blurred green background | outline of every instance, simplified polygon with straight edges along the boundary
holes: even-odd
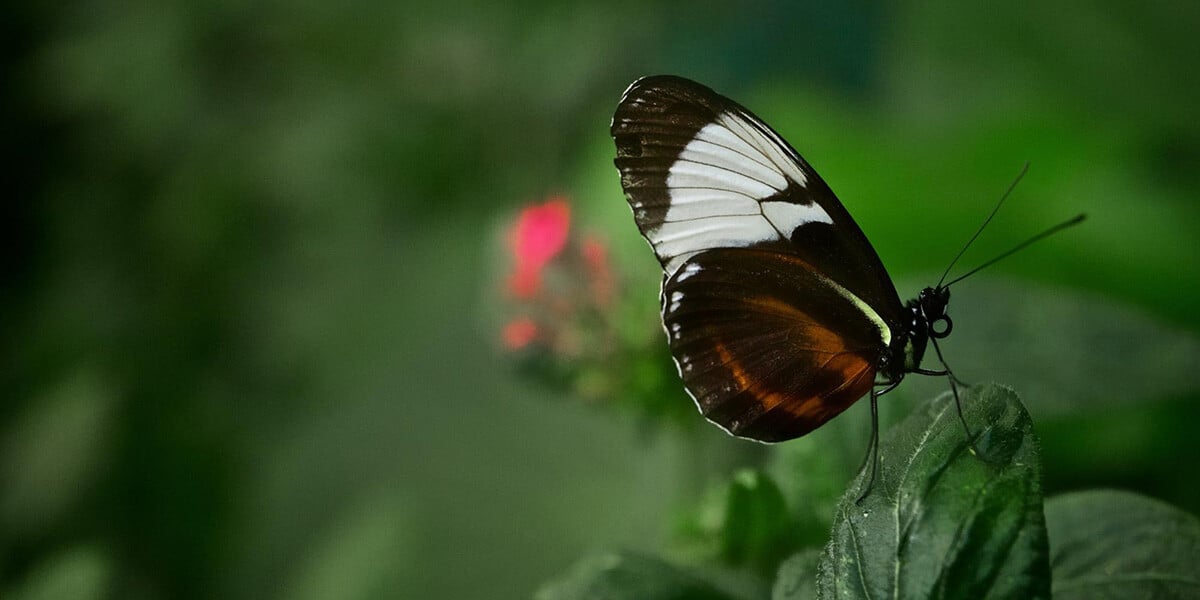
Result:
[[[713,479],[770,451],[726,439],[716,428],[665,426],[557,393],[517,375],[498,341],[504,227],[521,206],[561,193],[575,204],[575,225],[608,239],[631,302],[649,314],[656,308],[657,265],[634,227],[614,169],[607,123],[624,87],[641,74],[670,73],[693,77],[753,108],[809,158],[856,216],[907,296],[933,281],[1027,159],[1032,171],[961,266],[971,266],[1058,220],[1086,211],[1090,220],[956,287],[948,359],[964,379],[1010,382],[1023,394],[1043,438],[1048,492],[1103,485],[1131,488],[1200,512],[1200,488],[1194,478],[1200,393],[1200,117],[1200,3],[1059,2],[1043,5],[782,1],[676,3],[448,2],[255,3],[170,1],[10,6],[0,24],[5,172],[3,288],[0,426],[0,598],[523,598],[584,554],[613,546],[660,552],[671,545],[672,523]],[[794,443],[789,452],[820,454],[832,446],[865,450],[864,406],[855,406],[835,426]],[[942,391],[944,382],[909,382],[884,414],[894,419],[907,399]],[[852,465],[823,474],[837,491],[853,476]]]

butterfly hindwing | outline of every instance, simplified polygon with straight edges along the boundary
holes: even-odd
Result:
[[[839,413],[871,389],[883,345],[882,321],[873,321],[845,299],[845,290],[813,270],[812,266],[793,256],[759,249],[732,248],[707,251],[687,260],[663,288],[663,320],[681,377],[703,415],[735,435],[770,442],[795,438],[812,430]]]

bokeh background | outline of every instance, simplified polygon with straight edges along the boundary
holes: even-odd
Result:
[[[1086,211],[1089,221],[956,286],[948,359],[964,379],[1009,382],[1023,394],[1043,438],[1048,492],[1099,486],[1127,487],[1200,512],[1195,470],[1200,416],[1200,117],[1200,4],[1189,2],[938,3],[934,2],[437,2],[263,3],[168,1],[12,5],[0,21],[4,179],[0,376],[0,598],[523,598],[585,554],[610,547],[671,553],[681,519],[712,481],[785,451],[819,457],[837,447],[857,457],[866,448],[865,405],[784,451],[730,441],[712,426],[656,418],[620,403],[621,388],[584,398],[523,373],[502,341],[507,228],[521,207],[558,195],[572,202],[572,227],[606,240],[634,328],[657,340],[656,262],[636,233],[613,166],[608,121],[624,87],[641,74],[674,73],[700,80],[756,110],[808,157],[856,216],[906,295],[933,281],[1027,159],[1033,168],[963,265],[969,267],[1059,220]],[[884,408],[886,420],[901,417],[905,401],[942,391],[937,381],[908,383]],[[841,491],[858,458],[821,472],[822,485]]]

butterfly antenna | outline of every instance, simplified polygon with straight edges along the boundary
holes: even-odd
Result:
[[[961,276],[942,286],[947,288],[959,281],[1013,254],[1038,241],[1062,230],[1078,224],[1085,220],[1086,214],[1079,214],[1079,215],[1052,227],[1036,235],[1022,243],[992,259],[978,266]]]
[[[987,226],[1028,170],[1030,162],[1026,161],[1018,174],[1007,189],[988,216],[947,267],[938,283],[937,287],[943,287],[942,283],[948,275],[949,272],[965,252]]]

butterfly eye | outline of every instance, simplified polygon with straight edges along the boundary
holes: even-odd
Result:
[[[953,326],[952,321],[948,315],[943,314],[929,323],[929,332],[931,336],[937,339],[941,339],[946,337],[951,333]]]

